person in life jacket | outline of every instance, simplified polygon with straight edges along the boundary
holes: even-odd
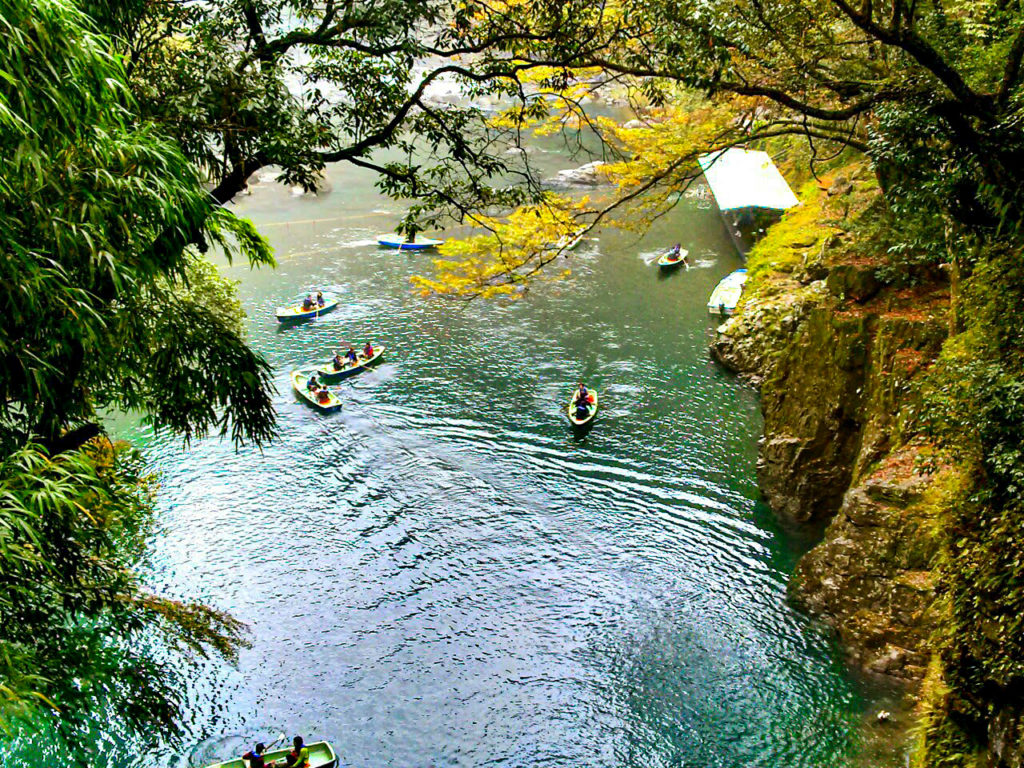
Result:
[[[374,353],[374,349],[371,343],[367,341],[363,349],[363,354],[364,358],[368,359],[372,357]]]
[[[574,403],[579,407],[582,403],[583,407],[587,407],[589,403],[589,393],[584,384],[580,381],[577,391]]]
[[[316,305],[311,294],[309,294],[303,301],[302,306],[302,310],[307,312],[313,309]]]
[[[325,300],[322,291],[317,291],[316,302],[317,306],[321,308],[325,306]]]
[[[309,750],[304,744],[304,739],[300,736],[293,737],[293,750],[286,756],[284,764],[286,768],[309,768]]]
[[[353,347],[349,346],[347,351],[345,354],[346,359],[352,364],[356,364],[358,356]]]
[[[591,396],[584,384],[580,382],[574,399],[575,411],[575,419],[583,421],[589,416],[590,408]]]
[[[575,415],[576,419],[581,421],[587,419],[589,415],[589,407],[585,401],[579,401],[576,405],[576,410]]]
[[[333,369],[336,371],[342,370],[345,366],[345,362],[341,355],[336,353],[332,360]]]
[[[252,751],[248,752],[242,756],[243,760],[248,762],[249,768],[266,768],[266,763],[264,755],[266,748],[263,743],[257,743]]]

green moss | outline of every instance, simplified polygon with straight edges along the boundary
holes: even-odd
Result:
[[[792,273],[803,266],[808,256],[817,256],[822,250],[826,240],[839,231],[830,223],[824,208],[827,195],[821,191],[815,181],[809,181],[802,186],[800,194],[801,205],[787,211],[779,222],[770,227],[764,237],[754,245],[748,256],[747,267],[752,280],[767,273],[777,272]]]
[[[978,744],[949,717],[951,690],[943,675],[943,668],[937,657],[933,657],[921,688],[918,709],[918,724],[914,731],[911,768],[982,768],[985,764],[985,756]]]

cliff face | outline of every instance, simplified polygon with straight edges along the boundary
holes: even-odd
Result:
[[[751,253],[749,286],[739,313],[719,327],[711,352],[716,359],[760,386],[765,428],[759,451],[758,478],[764,496],[779,516],[795,521],[830,520],[823,541],[801,560],[789,587],[792,599],[834,627],[852,661],[867,670],[913,680],[924,676],[928,660],[927,638],[936,623],[934,577],[930,569],[938,546],[929,523],[929,476],[919,471],[917,457],[923,446],[913,445],[905,414],[913,400],[913,378],[938,355],[946,335],[948,291],[942,284],[903,293],[880,289],[872,263],[851,252],[847,239],[831,226],[808,230],[808,222],[773,232]],[[810,204],[802,216],[828,222],[830,200],[822,194],[818,208]]]
[[[1024,273],[1018,252],[977,257],[969,287],[973,316],[950,338],[950,289],[942,274],[923,275],[916,288],[899,290],[881,284],[881,269],[847,226],[851,212],[870,210],[870,194],[833,197],[813,186],[803,189],[804,205],[788,213],[749,254],[749,279],[737,314],[718,328],[711,355],[760,387],[765,425],[757,470],[763,494],[777,514],[792,521],[828,521],[823,539],[797,566],[788,588],[792,600],[834,627],[852,663],[868,671],[918,683],[918,723],[914,767],[1024,768],[1024,591],[1019,580],[1024,542],[1019,489],[1021,438],[1017,408],[1024,414],[1024,386],[1000,360],[1017,361],[1024,336],[1019,310],[1024,293]],[[948,424],[941,451],[930,444],[924,422]],[[958,430],[950,451],[949,424]]]

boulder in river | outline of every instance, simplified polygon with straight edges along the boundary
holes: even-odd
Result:
[[[607,181],[598,169],[606,163],[602,161],[594,161],[573,169],[565,169],[557,172],[552,182],[560,186],[597,186]]]

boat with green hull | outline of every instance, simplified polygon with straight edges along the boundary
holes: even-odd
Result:
[[[576,426],[583,426],[591,422],[594,418],[598,409],[598,395],[596,390],[589,390],[588,395],[588,415],[582,419],[577,417],[575,404],[577,396],[576,390],[574,390],[567,407],[567,414],[571,423]]]
[[[325,381],[337,381],[356,374],[379,362],[386,348],[385,345],[373,346],[373,354],[368,358],[360,353],[355,362],[345,360],[342,368],[336,369],[332,360],[321,364],[317,371],[321,379]]]
[[[343,403],[336,393],[326,388],[322,387],[315,393],[309,390],[307,383],[309,374],[300,370],[294,370],[291,375],[293,388],[298,396],[319,410],[330,413],[341,409]],[[324,393],[322,398],[319,393]]]
[[[338,758],[332,746],[326,740],[305,745],[309,752],[309,768],[339,768]],[[204,768],[250,768],[249,762],[240,757],[228,761],[209,765]],[[285,759],[291,749],[287,748],[277,749],[264,754],[265,761],[268,766],[273,762]]]

